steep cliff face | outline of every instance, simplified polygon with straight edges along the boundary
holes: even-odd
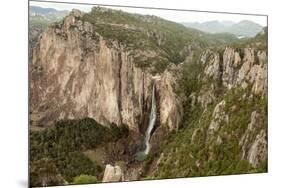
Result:
[[[189,29],[175,23],[151,16],[141,16],[103,8],[93,8],[92,12],[85,14],[74,9],[61,23],[55,23],[43,32],[33,50],[32,61],[30,65],[30,122],[33,127],[53,125],[56,120],[80,119],[75,126],[72,121],[61,121],[41,132],[37,131],[33,143],[33,154],[43,146],[38,155],[44,153],[49,143],[54,144],[54,154],[59,153],[62,144],[73,146],[77,144],[81,155],[99,164],[105,169],[104,178],[98,172],[98,178],[102,181],[117,181],[138,180],[144,178],[167,178],[261,172],[267,172],[267,56],[265,32],[243,43],[225,45],[213,36]],[[94,119],[98,135],[86,135],[82,143],[80,138],[93,127],[90,119],[82,120],[86,117]],[[113,135],[119,135],[118,139],[102,142],[101,137],[110,135],[105,126],[109,127]],[[47,141],[61,132],[66,134],[65,140],[55,143]],[[62,125],[75,127],[72,132],[57,128]],[[56,165],[62,165],[59,156],[50,156],[55,159]],[[101,141],[91,145],[84,145],[88,140]],[[147,155],[143,154],[148,145]],[[129,131],[125,128],[123,124],[128,125]],[[71,183],[73,177],[67,177]]]
[[[160,124],[163,125],[167,125],[170,131],[171,130],[178,129],[182,119],[183,111],[181,102],[182,100],[176,94],[173,87],[178,84],[176,81],[178,67],[176,66],[171,66],[175,68],[175,70],[167,70],[161,75],[160,79],[157,83],[159,98],[159,102]]]
[[[220,69],[217,57],[214,64],[210,64],[206,67],[205,72],[210,76],[219,77],[215,74],[222,74],[222,82],[224,86],[228,89],[239,86],[246,88],[249,84],[253,84],[252,88],[253,94],[259,94],[263,95],[267,92],[266,87],[267,89],[267,75],[266,52],[261,50],[256,50],[251,48],[247,48],[239,50],[238,51],[229,47],[225,49],[223,56],[223,60],[221,70]]]
[[[203,86],[198,94],[198,98],[197,99],[201,106],[206,106],[215,100],[215,89],[225,89],[226,91],[230,90],[234,88],[244,88],[242,89],[250,88],[251,92],[249,91],[250,94],[265,97],[267,90],[267,55],[265,50],[260,50],[253,48],[241,48],[237,49],[230,47],[226,47],[221,55],[217,52],[208,50],[202,53],[202,55],[200,58],[200,62],[203,66],[204,75],[201,75],[201,79],[205,82],[209,79],[213,80],[207,88],[203,84]],[[195,92],[191,97],[195,98]]]
[[[73,11],[64,20],[62,24],[58,24],[48,28],[41,36],[38,43],[33,52],[33,56],[31,68],[30,96],[31,114],[34,123],[41,125],[51,124],[53,121],[63,119],[76,119],[84,117],[92,117],[100,123],[106,125],[113,123],[117,125],[126,124],[132,130],[138,132],[139,128],[143,121],[145,112],[151,106],[150,102],[153,78],[152,73],[135,66],[135,59],[129,54],[133,52],[125,49],[124,45],[120,44],[117,40],[113,41],[108,46],[108,41],[95,30],[95,26],[88,22],[80,21],[83,14],[79,11]],[[172,90],[173,79],[167,71],[159,75],[159,79],[156,86],[160,101],[160,108],[159,106],[161,124],[169,126],[170,130],[176,128],[180,121],[180,107],[179,102]],[[145,52],[141,55],[150,56],[155,52]]]

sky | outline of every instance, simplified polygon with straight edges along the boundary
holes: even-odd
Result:
[[[164,10],[154,9],[135,8],[123,7],[116,7],[108,6],[108,8],[116,9],[121,10],[132,13],[136,13],[146,15],[153,15],[161,17],[165,19],[180,23],[185,22],[203,22],[216,20],[221,21],[229,21],[238,22],[244,20],[249,20],[257,23],[263,26],[267,26],[267,17],[259,15],[249,15],[218,13],[187,11]],[[85,12],[89,12],[93,6],[93,5],[74,4],[60,3],[40,2],[30,1],[30,6],[38,6],[46,8],[54,8],[58,10],[72,10],[73,8],[78,9]]]

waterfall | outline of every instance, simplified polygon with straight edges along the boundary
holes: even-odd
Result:
[[[149,124],[145,134],[145,142],[146,148],[144,152],[147,155],[148,154],[150,149],[150,145],[149,140],[150,142],[151,133],[155,124],[156,120],[157,112],[156,102],[155,95],[155,84],[154,82],[152,91],[151,108],[149,120]]]

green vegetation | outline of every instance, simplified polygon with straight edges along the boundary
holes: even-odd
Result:
[[[94,24],[95,30],[107,40],[107,44],[111,46],[113,41],[117,41],[128,51],[136,50],[153,51],[155,52],[155,56],[148,58],[144,58],[133,55],[137,66],[143,68],[153,67],[152,70],[153,73],[160,73],[164,71],[169,63],[178,64],[184,62],[187,56],[191,55],[191,51],[196,50],[214,45],[218,45],[236,41],[232,35],[224,34],[211,35],[194,29],[188,28],[180,24],[173,22],[154,16],[143,16],[143,15],[127,13],[119,10],[115,10],[98,7],[94,7],[91,12],[84,15],[81,20]]]
[[[181,68],[177,82],[179,87],[174,89],[177,94],[184,94],[183,107],[183,119],[179,130],[171,133],[163,140],[159,150],[146,156],[143,152],[138,152],[134,157],[136,163],[143,165],[143,179],[202,176],[256,172],[267,172],[267,166],[266,162],[255,168],[251,166],[247,160],[243,160],[241,154],[242,147],[239,142],[246,131],[253,111],[261,113],[260,123],[266,126],[267,98],[250,94],[250,85],[247,89],[236,88],[226,91],[222,84],[222,80],[218,79],[203,77],[204,66],[200,60],[201,53],[207,48],[219,53],[221,63],[226,43],[235,48],[243,58],[243,51],[241,47],[250,46],[259,49],[266,49],[266,34],[258,34],[255,38],[236,43],[235,37],[227,34],[217,34],[211,35],[192,29],[188,29],[182,25],[153,16],[142,16],[98,7],[83,16],[80,20],[89,22],[93,24],[96,32],[106,39],[106,44],[113,48],[124,48],[133,59],[136,66],[148,70],[153,74],[162,73],[170,63],[180,64]],[[111,142],[115,142],[124,137],[128,137],[128,128],[124,125],[120,127],[112,124],[107,127],[101,125],[94,120],[89,118],[77,120],[68,120],[56,122],[54,126],[40,131],[30,131],[30,175],[32,186],[40,186],[69,184],[94,183],[100,181],[103,170],[99,163],[95,162],[98,157],[91,160],[83,152],[97,148]],[[222,99],[226,102],[224,110],[229,120],[220,123],[219,129],[214,131],[209,129],[215,107]],[[192,106],[192,94],[198,94],[206,91],[212,91],[216,97],[204,110],[199,103]],[[253,140],[255,135],[263,128],[259,127],[250,133],[249,140]],[[45,23],[38,20],[32,22],[45,28]],[[35,72],[42,73],[42,67],[34,67]],[[150,168],[156,163],[157,159],[157,169]],[[60,28],[61,24],[57,23],[54,27]],[[77,26],[70,26],[73,30]],[[128,142],[129,146],[134,145]],[[255,58],[255,63],[259,62]]]
[[[30,168],[30,181],[33,187],[34,186],[41,186],[54,185],[63,184],[64,182],[64,180],[60,177],[58,169],[55,164],[54,161],[48,158],[43,158],[36,161],[31,162],[30,165],[33,168]]]
[[[216,39],[221,41],[221,43],[230,43],[239,41],[235,35],[228,33],[216,33],[212,35],[214,36],[212,37],[216,38]]]
[[[86,175],[82,174],[82,175],[77,176],[74,178],[74,182],[72,183],[77,184],[84,184],[95,183],[97,182],[97,178],[94,176]]]
[[[178,81],[180,86],[180,91],[176,91],[179,92],[181,92],[188,96],[193,92],[195,92],[201,89],[202,84],[202,80],[197,77],[202,73],[203,69],[203,65],[199,62],[198,61],[200,52],[197,52],[198,55],[194,55],[193,61],[188,63],[185,63],[182,68],[180,74],[180,78]]]
[[[148,170],[153,161],[153,160],[157,155],[157,153],[151,154],[153,153],[148,153],[150,154],[146,155],[146,157],[144,161],[144,166],[143,170],[144,168],[144,172],[145,174]]]
[[[29,17],[30,19],[30,29],[38,28],[42,29],[46,29],[52,22],[53,21],[48,20],[42,16],[38,15],[37,16],[33,16]]]
[[[187,100],[183,103],[184,111],[181,129],[168,135],[163,142],[158,153],[163,155],[156,169],[152,172],[147,172],[143,177],[164,178],[204,176],[227,174],[236,174],[256,172],[267,172],[267,167],[266,163],[255,168],[246,160],[242,160],[242,146],[238,144],[243,134],[245,133],[250,122],[252,112],[255,111],[262,115],[259,123],[263,125],[267,124],[266,118],[267,110],[267,98],[263,96],[251,95],[251,85],[244,89],[238,87],[230,90],[226,91],[221,84],[218,84],[218,80],[208,79],[202,79],[202,73],[204,69],[203,65],[198,62],[201,55],[195,55],[192,61],[184,64],[178,82],[180,87],[175,93],[185,93]],[[203,87],[211,90],[210,85],[215,85],[214,92],[220,91],[215,100],[204,109],[199,104],[195,104],[195,108],[191,106],[191,100],[188,96],[193,93],[198,93]],[[224,99],[226,103],[224,110],[228,117],[228,121],[222,123],[217,131],[210,131],[209,126],[213,118],[212,116],[215,106]],[[250,133],[249,139],[253,141],[255,137],[263,127],[259,127]],[[160,156],[152,156],[153,160],[158,160]],[[147,164],[151,164],[150,160]]]
[[[229,116],[229,122],[222,125],[218,132],[210,133],[208,129],[211,121],[211,117],[215,106],[210,104],[203,114],[203,109],[198,109],[189,111],[189,116],[185,120],[184,124],[185,126],[176,133],[170,135],[162,144],[160,153],[164,153],[164,157],[161,161],[157,169],[152,175],[157,178],[188,177],[197,176],[205,176],[227,174],[235,174],[255,172],[264,172],[268,169],[266,165],[262,165],[254,169],[247,160],[241,160],[241,147],[239,144],[241,137],[245,132],[250,121],[251,114],[254,110],[263,115],[261,124],[266,124],[265,109],[266,111],[266,99],[256,96],[255,96],[250,100],[247,98],[243,99],[241,95],[245,93],[241,90],[229,90],[223,97],[219,98],[217,102],[223,99],[226,100],[226,112]],[[193,134],[195,130],[198,130],[193,140],[192,141]],[[221,140],[221,144],[217,142],[218,136]],[[234,111],[229,111],[234,109],[233,106],[237,106]],[[256,133],[261,130],[257,129]]]
[[[54,127],[44,129],[43,131],[30,131],[30,166],[32,186],[41,186],[44,182],[50,185],[55,185],[58,181],[58,176],[60,181],[73,182],[73,178],[82,174],[87,174],[93,176],[100,177],[103,169],[96,163],[87,158],[82,152],[88,149],[93,149],[102,144],[116,141],[122,137],[126,137],[128,134],[128,130],[126,126],[122,126],[119,128],[113,124],[108,128],[99,124],[95,120],[88,118],[79,120],[70,120],[57,122]],[[45,178],[43,183],[42,177],[49,176],[50,173],[52,178]],[[47,170],[37,170],[42,168]]]

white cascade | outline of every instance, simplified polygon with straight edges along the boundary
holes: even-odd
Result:
[[[150,145],[149,140],[150,142],[151,133],[154,127],[156,120],[157,114],[157,110],[155,94],[155,82],[153,85],[152,93],[151,106],[151,110],[149,120],[149,124],[145,134],[145,142],[146,148],[144,152],[147,155],[149,153],[150,149]]]

